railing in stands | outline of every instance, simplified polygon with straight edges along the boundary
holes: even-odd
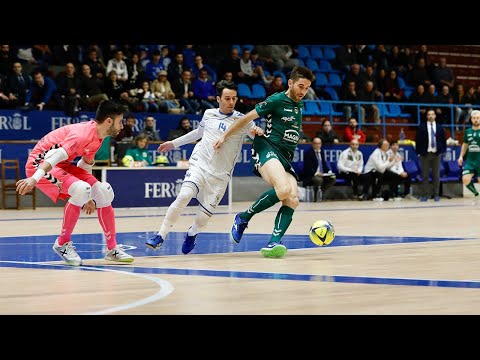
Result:
[[[349,120],[345,118],[343,107],[348,105],[352,107],[352,116],[355,116],[359,124],[359,128],[371,126],[382,127],[382,134],[385,139],[387,132],[387,126],[400,127],[415,127],[419,125],[422,119],[421,109],[447,109],[446,113],[443,110],[441,118],[437,115],[436,121],[441,122],[453,134],[457,128],[463,130],[468,126],[463,121],[459,123],[455,123],[455,116],[456,108],[465,109],[476,109],[480,110],[480,105],[451,104],[439,103],[420,103],[398,102],[372,102],[358,101],[354,102],[350,101],[328,100],[304,100],[304,102],[317,102],[320,113],[310,114],[312,116],[328,116],[331,122],[340,125],[347,125]],[[380,110],[381,123],[375,123],[370,115],[369,121],[361,122],[361,105],[377,105]],[[408,114],[410,115],[408,122],[398,122],[387,123],[386,118],[402,118]],[[403,115],[390,115],[388,109],[391,106],[399,106]],[[343,121],[337,121],[333,122],[333,117],[345,119]],[[311,121],[310,124],[321,124],[323,121]],[[326,108],[320,103],[328,104]],[[304,117],[309,115],[304,113]],[[356,104],[356,110],[353,109]]]

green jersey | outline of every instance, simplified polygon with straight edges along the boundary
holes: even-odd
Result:
[[[468,128],[464,134],[463,143],[467,144],[468,148],[466,162],[475,167],[480,167],[480,130],[473,130],[472,128]]]
[[[266,125],[264,131],[264,136],[260,137],[255,137],[254,142],[254,147],[257,139],[267,141],[275,148],[279,150],[289,161],[292,161],[294,152],[299,141],[302,122],[302,118],[303,102],[296,102],[291,99],[283,92],[279,92],[270,96],[262,102],[256,104],[255,108],[258,114],[266,119]]]

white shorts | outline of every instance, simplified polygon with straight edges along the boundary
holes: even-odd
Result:
[[[197,189],[197,193],[195,197],[198,201],[201,207],[210,215],[214,214],[215,209],[223,197],[227,188],[229,181],[221,178],[215,177],[191,164],[185,175],[183,183],[189,182],[194,184]]]

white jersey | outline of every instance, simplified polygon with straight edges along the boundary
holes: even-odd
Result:
[[[394,164],[394,161],[389,162],[389,157],[386,152],[382,151],[380,148],[376,148],[372,153],[368,159],[366,164],[364,168],[364,173],[367,173],[373,170],[383,174],[385,170]]]
[[[340,173],[350,173],[348,172],[362,173],[364,165],[364,161],[363,154],[360,150],[354,151],[349,147],[342,152],[337,162],[337,168]]]
[[[176,148],[201,138],[202,140],[196,144],[190,157],[189,162],[198,168],[203,170],[214,176],[228,181],[231,177],[237,158],[240,153],[245,135],[253,137],[248,130],[255,128],[255,123],[252,121],[239,131],[231,135],[225,142],[219,150],[215,150],[213,144],[239,117],[243,116],[243,114],[235,110],[230,114],[224,114],[218,108],[205,110],[204,114],[198,128],[195,130],[172,141]]]
[[[403,160],[401,155],[397,152],[395,155],[393,162],[393,163],[389,168],[389,170],[397,174],[400,174],[404,172],[404,169],[402,163]],[[387,154],[389,157],[393,155],[393,152],[390,148],[387,152]]]

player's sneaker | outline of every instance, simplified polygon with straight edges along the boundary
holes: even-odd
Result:
[[[75,250],[75,246],[74,248],[72,241],[70,241],[61,246],[58,243],[58,238],[57,238],[53,246],[53,250],[69,265],[74,266],[81,266],[82,264],[82,260],[79,256]]]
[[[248,222],[240,218],[240,213],[239,213],[235,216],[231,231],[231,238],[234,242],[238,244],[240,241],[242,237],[243,233],[248,226]]]
[[[279,243],[271,242],[273,243],[270,243],[265,247],[260,250],[261,254],[265,257],[282,257],[286,254],[287,250],[287,249],[283,244]]]
[[[105,260],[120,262],[125,262],[129,263],[134,261],[134,257],[133,256],[128,254],[123,250],[122,246],[118,244],[113,249],[109,250],[105,256]]]
[[[193,236],[189,236],[187,231],[185,238],[185,240],[182,246],[182,251],[184,254],[188,254],[189,252],[193,250],[196,244],[196,238],[198,234]]]
[[[161,247],[164,242],[164,240],[161,235],[158,235],[158,234],[153,237],[145,242],[146,246],[150,247],[151,249],[155,250]]]
[[[480,201],[480,195],[478,195],[474,197],[472,201],[472,206],[478,206],[478,205]]]

